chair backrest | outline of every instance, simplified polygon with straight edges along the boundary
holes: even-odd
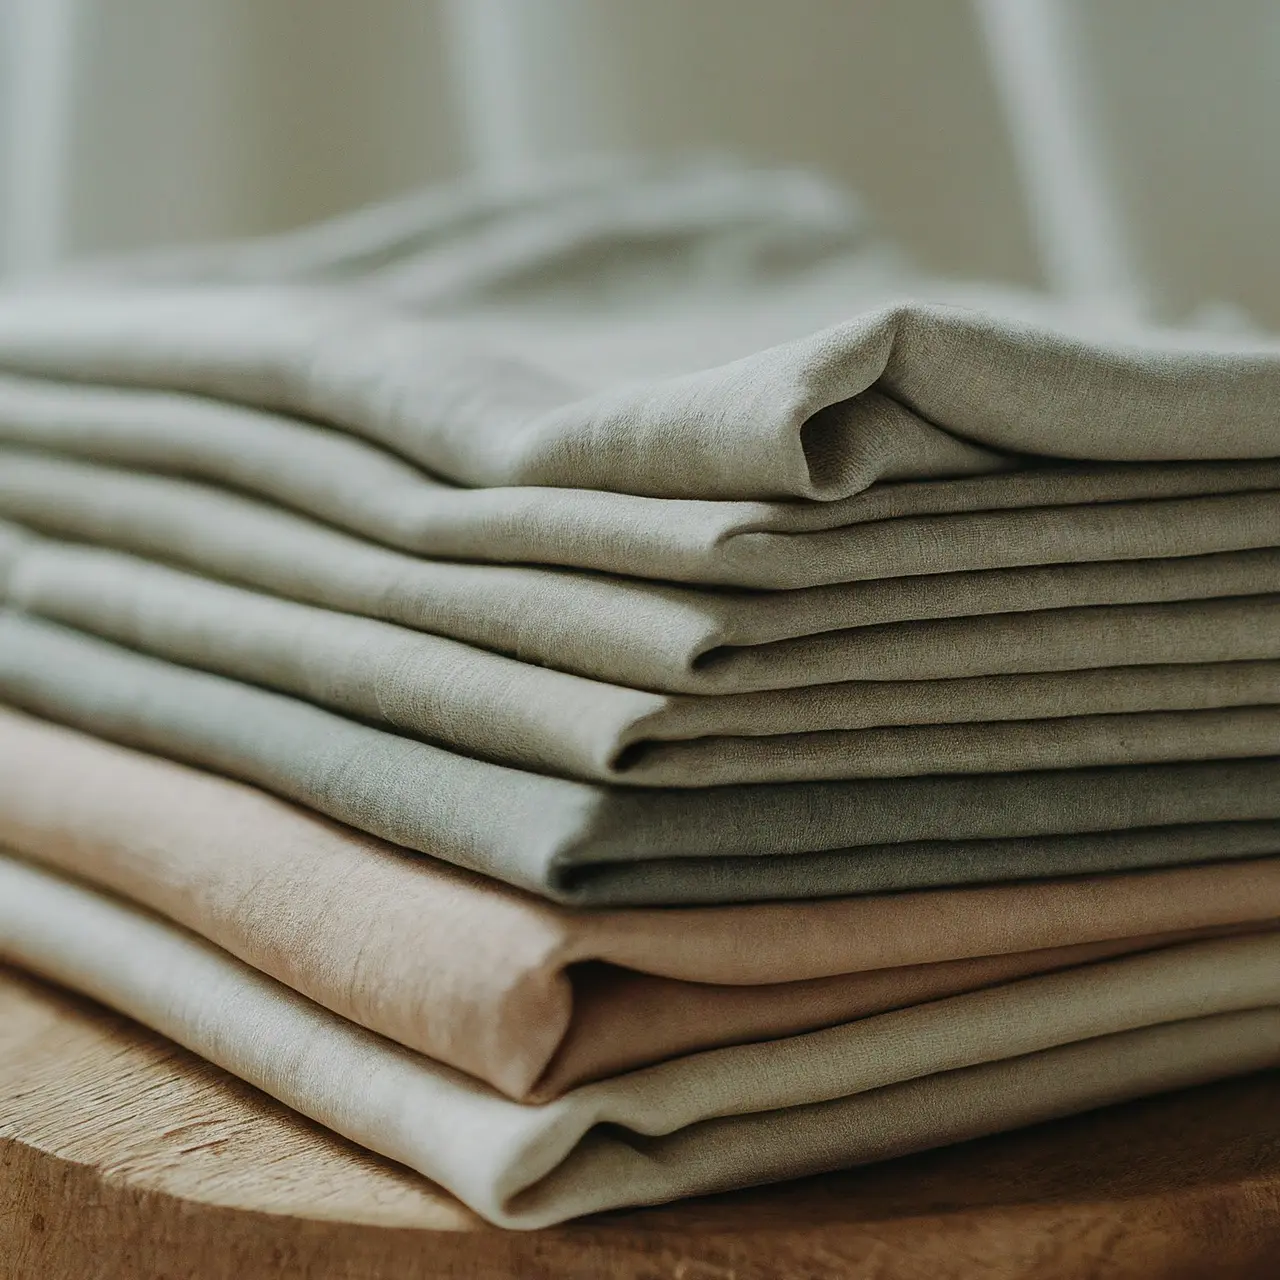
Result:
[[[1146,308],[1135,246],[1116,192],[1101,118],[1092,99],[1070,0],[973,0],[995,85],[1000,97],[1047,283],[1063,296],[1140,313]]]

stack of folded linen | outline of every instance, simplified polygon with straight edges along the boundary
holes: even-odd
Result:
[[[625,177],[599,171],[524,191],[437,194],[281,239],[158,257],[0,299],[0,844],[0,954],[123,1010],[335,1129],[436,1179],[492,1221],[517,1227],[869,1161],[1280,1062],[1280,345],[1208,334],[1111,334],[1101,319],[1054,312],[1042,300],[922,284],[818,184],[716,168]]]

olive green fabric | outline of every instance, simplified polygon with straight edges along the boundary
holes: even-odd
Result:
[[[1271,669],[1280,659],[1280,345],[1261,337],[1136,329],[1027,295],[929,282],[869,248],[862,226],[769,204],[762,185],[686,175],[576,178],[530,197],[414,203],[271,243],[211,250],[0,295],[0,516],[30,530],[172,564],[260,596],[89,550],[33,550],[24,531],[0,530],[10,606],[0,649],[4,696],[56,718],[252,780],[387,837],[566,899],[678,901],[820,893],[1145,864],[1167,830],[1171,857],[1221,857],[1214,841],[1275,821],[1276,718]],[[714,280],[709,245],[807,244],[789,263],[749,249]],[[645,292],[643,258],[661,258],[667,228],[666,282]],[[708,254],[680,285],[681,252],[697,242]],[[446,288],[453,234],[466,269]]]
[[[122,742],[248,780],[365,831],[560,900],[586,902],[675,902],[818,896],[920,885],[1043,875],[1231,857],[1215,824],[1273,823],[1280,818],[1280,762],[1275,759],[997,774],[637,791],[546,777],[476,760],[376,729],[274,693],[137,654],[49,623],[10,612],[0,622],[0,697],[19,707]],[[1080,836],[1084,855],[1074,858],[1072,844],[1040,850],[1029,837]],[[1142,829],[1182,827],[1169,840]]]

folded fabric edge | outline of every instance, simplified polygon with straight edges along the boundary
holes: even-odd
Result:
[[[510,1222],[504,1204],[540,1180],[526,1140],[499,1169],[437,1162],[432,1132],[444,1140],[462,1118],[446,1110],[408,1110],[395,1097],[395,1081],[426,1089],[435,1103],[473,1106],[472,1123],[505,1111],[527,1135],[545,1153],[562,1146],[577,1148],[584,1118],[564,1111],[547,1121],[545,1108],[523,1108],[495,1097],[444,1067],[431,1064],[337,1018],[189,934],[93,892],[39,872],[24,872],[18,864],[4,863],[0,867],[13,893],[0,896],[8,955],[18,963],[105,1001],[350,1137],[441,1181],[481,1214],[505,1225],[542,1225],[603,1207],[644,1199],[629,1182],[620,1199],[616,1183],[605,1204],[560,1203],[552,1217]],[[335,1078],[323,1079],[338,1062],[381,1079],[380,1108],[390,1104],[393,1112],[362,1117],[339,1100]],[[258,1044],[248,1059],[238,1060],[235,1046],[254,1045],[253,1023],[278,1016],[295,1024],[299,1043],[279,1060]],[[224,990],[212,1008],[236,1009],[236,1018],[222,1022],[171,1003],[184,977]],[[133,941],[124,953],[92,951],[113,934]],[[315,1042],[306,1060],[297,1056],[311,1040]],[[785,1125],[792,1107],[773,1115]],[[467,1126],[466,1149],[474,1142],[474,1130]],[[678,1190],[655,1197],[661,1200],[691,1191]],[[540,1173],[547,1174],[561,1161],[554,1159]],[[307,1098],[308,1088],[316,1090],[322,1101]],[[529,1130],[524,1117],[540,1117]],[[72,918],[85,928],[66,929]],[[323,1040],[329,1049],[314,1060]]]
[[[1010,953],[887,968],[760,986],[720,986],[671,979],[597,963],[570,969],[574,1011],[565,1034],[542,1073],[523,1093],[509,1095],[530,1103],[548,1103],[568,1090],[695,1052],[784,1038],[1020,979],[1188,942],[1280,930],[1280,919],[1243,922]],[[636,1022],[644,1027],[643,1037],[635,1033]]]
[[[891,1159],[1155,1095],[1280,1066],[1280,1005],[1190,1019],[1094,1038],[1009,1059],[934,1074],[840,1099],[769,1113],[705,1121],[669,1139],[645,1140],[614,1131],[590,1135],[578,1156],[533,1186],[509,1189],[506,1201],[482,1211],[496,1224],[513,1229],[536,1229],[590,1213],[653,1204],[823,1173]],[[723,1166],[692,1177],[664,1176],[666,1167],[676,1164],[681,1147],[702,1141],[715,1146]],[[625,1197],[610,1193],[611,1178],[620,1178],[629,1189]],[[562,1197],[579,1198],[567,1212]]]

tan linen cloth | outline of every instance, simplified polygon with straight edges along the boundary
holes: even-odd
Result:
[[[1280,662],[1237,662],[912,682],[854,682],[792,691],[707,697],[672,697],[605,684],[510,659],[446,639],[241,590],[115,553],[14,535],[1,597],[22,609],[165,658],[287,692],[355,716],[492,760],[554,774],[634,785],[697,786],[737,783],[1019,770],[1265,755],[1280,752]],[[1280,639],[1280,610],[1272,631]]]
[[[1041,972],[1185,940],[1195,931],[1261,927],[1280,912],[1280,857],[1160,872],[850,899],[692,910],[571,912],[345,829],[245,786],[9,713],[0,713],[0,841],[31,860],[97,884],[161,912],[342,1016],[476,1076],[513,1097],[552,1097],[575,1084],[697,1050],[788,1035]]]
[[[1244,503],[1228,524],[1240,533],[1225,545],[1259,548],[1230,555],[1189,553],[1221,547],[1224,523],[1211,513],[1178,509],[1166,523],[1175,543],[1157,550],[1149,545],[1150,522],[1138,522],[1147,552],[1113,548],[1115,555],[1158,554],[1163,559],[912,577],[786,593],[723,593],[559,570],[430,561],[392,551],[269,506],[202,486],[33,455],[0,455],[0,514],[58,536],[111,545],[280,595],[445,635],[536,663],[632,687],[691,693],[726,693],[864,679],[913,680],[1135,664],[1259,659],[1277,656],[1277,630],[1268,613],[1274,602],[1233,599],[1276,591],[1280,573],[1280,504],[1264,494],[1196,499],[1193,503]],[[917,545],[940,545],[937,534]],[[1198,601],[1226,596],[1210,607]]]
[[[0,445],[221,483],[282,504],[361,536],[414,553],[467,560],[552,564],[661,579],[775,588],[1015,565],[1176,555],[1278,539],[1274,511],[1280,484],[1280,463],[1275,462],[1069,466],[944,481],[879,484],[845,501],[777,503],[656,499],[601,491],[510,486],[474,490],[452,486],[385,452],[336,430],[236,405],[158,392],[54,383],[0,376]],[[1259,496],[1243,506],[1194,499],[1252,492]],[[1253,529],[1233,517],[1234,511],[1257,512]]]
[[[182,929],[42,870],[0,860],[0,956],[116,1007],[358,1143],[407,1164],[439,1182],[494,1223],[532,1228],[593,1211],[792,1177],[927,1147],[1153,1092],[1280,1064],[1280,937],[1272,935],[1193,943],[998,986],[791,1038],[697,1054],[579,1088],[539,1107],[516,1104],[463,1076],[340,1018]]]
[[[41,620],[10,613],[0,616],[0,698],[36,714],[250,781],[383,838],[564,901],[651,903],[815,896],[978,880],[1072,873],[1229,856],[1217,825],[1280,820],[1280,760],[1269,759],[998,774],[652,790],[624,789],[547,777],[477,760],[364,725],[282,695],[150,658]],[[1035,848],[1025,837],[1094,836],[1062,847]],[[1177,840],[1149,830],[1194,824]]]

